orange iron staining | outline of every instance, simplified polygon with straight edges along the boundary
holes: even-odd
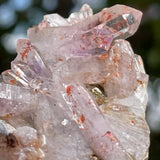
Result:
[[[16,83],[16,80],[10,80],[10,84],[13,85]]]
[[[71,85],[66,87],[68,88],[66,90],[68,95],[71,95],[71,91],[73,88],[73,86]]]
[[[119,140],[112,132],[108,131],[104,134],[105,137],[110,138],[111,141],[114,141],[119,142]]]
[[[84,123],[85,119],[85,117],[82,113],[81,118],[81,122]]]
[[[25,57],[26,58],[27,58],[27,54],[28,54],[30,50],[31,52],[31,47],[28,45],[27,49],[26,47],[25,50],[21,53],[22,59],[23,62]]]

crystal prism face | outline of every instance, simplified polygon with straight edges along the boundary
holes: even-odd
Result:
[[[11,63],[11,69],[3,72],[0,85],[0,157],[4,160],[62,160],[144,160],[148,159],[148,148],[150,143],[149,136],[150,132],[144,117],[147,100],[147,90],[148,76],[145,72],[141,57],[134,53],[129,43],[125,39],[135,33],[139,26],[142,14],[140,11],[123,5],[116,5],[110,8],[106,8],[94,15],[92,10],[89,5],[85,4],[79,12],[72,13],[67,20],[57,14],[45,15],[43,20],[38,26],[28,29],[28,39],[20,39],[17,44],[17,57]]]

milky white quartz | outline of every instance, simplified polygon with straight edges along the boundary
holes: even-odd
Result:
[[[140,11],[123,5],[116,5],[112,7],[103,9],[102,11],[94,15],[92,9],[86,4],[81,7],[80,12],[73,13],[66,19],[57,14],[45,15],[43,20],[38,26],[28,29],[28,39],[20,39],[17,44],[17,57],[11,63],[11,69],[3,72],[0,86],[0,160],[148,160],[148,148],[150,143],[149,136],[150,132],[147,124],[145,120],[145,110],[147,102],[147,93],[146,89],[148,80],[148,76],[145,72],[141,57],[134,53],[129,43],[125,39],[131,36],[135,33],[139,26],[142,14]]]

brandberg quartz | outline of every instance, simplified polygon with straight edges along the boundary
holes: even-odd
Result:
[[[116,5],[110,8],[106,8],[94,15],[92,9],[86,4],[81,7],[80,12],[73,13],[66,19],[57,14],[44,15],[44,20],[38,25],[28,30],[28,39],[20,39],[17,44],[17,57],[11,63],[11,69],[3,72],[0,88],[0,159],[7,160],[102,160],[145,160],[148,158],[149,136],[149,129],[145,120],[145,109],[147,101],[147,94],[146,90],[148,79],[148,75],[144,72],[142,58],[134,53],[129,43],[125,39],[134,34],[139,26],[142,14],[140,11],[123,5]]]

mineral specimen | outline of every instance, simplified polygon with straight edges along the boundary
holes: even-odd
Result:
[[[11,64],[11,69],[3,72],[0,87],[0,160],[95,160],[145,160],[148,158],[149,136],[149,129],[145,120],[145,109],[147,101],[147,95],[146,88],[148,80],[148,75],[144,72],[143,63],[140,56],[134,54],[130,45],[125,39],[134,34],[139,26],[142,14],[140,11],[123,5],[116,5],[110,8],[106,8],[94,16],[92,10],[86,3],[79,12],[72,13],[67,20],[56,14],[45,15],[43,21],[38,25],[28,30],[28,39],[22,39],[18,41],[17,48],[18,55]]]

